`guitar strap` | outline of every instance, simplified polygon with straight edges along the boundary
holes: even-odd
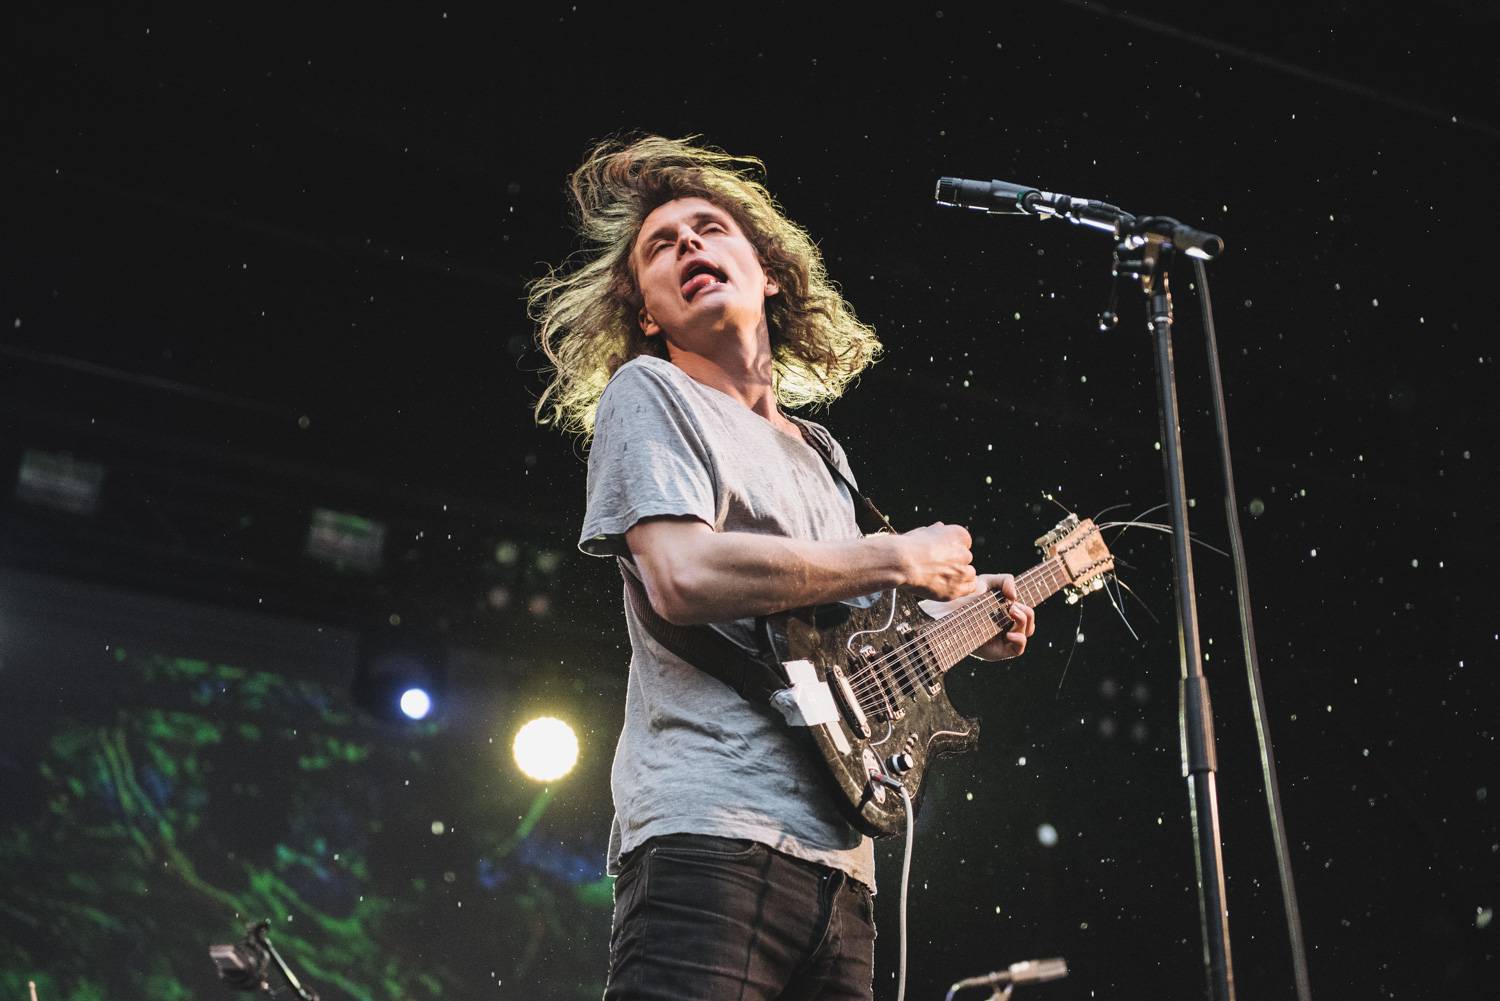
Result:
[[[617,559],[626,585],[626,598],[643,628],[660,646],[724,684],[754,706],[769,711],[772,694],[787,687],[788,682],[779,671],[770,666],[770,661],[743,647],[708,625],[678,626],[664,619],[652,607],[638,573],[628,560],[622,557]]]
[[[821,428],[815,428],[796,418],[791,418],[797,425],[805,442],[817,452],[836,481],[845,486],[854,503],[857,526],[867,535],[885,532],[895,534],[896,530],[887,518],[876,506],[842,471],[834,459],[831,440]]]
[[[708,625],[679,626],[665,620],[652,608],[643,583],[631,562],[622,557],[617,559],[625,585],[626,598],[643,628],[663,648],[718,680],[756,707],[771,711],[771,695],[788,687],[789,682],[779,667],[772,667],[773,659],[744,648]],[[863,533],[896,532],[890,522],[841,470],[833,458],[831,438],[793,417],[805,442],[817,452],[837,482],[842,483],[853,500],[857,525]]]

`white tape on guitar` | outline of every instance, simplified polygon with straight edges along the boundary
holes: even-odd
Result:
[[[770,703],[780,711],[790,726],[823,726],[839,753],[846,754],[852,750],[840,724],[840,715],[829,686],[818,678],[814,665],[808,660],[795,660],[782,663],[791,685],[772,694]]]

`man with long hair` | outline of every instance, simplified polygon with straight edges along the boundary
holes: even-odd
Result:
[[[759,178],[761,163],[686,141],[652,136],[601,142],[572,175],[570,188],[584,252],[531,285],[529,306],[554,375],[536,408],[537,419],[590,439],[583,552],[619,558],[639,578],[654,614],[676,626],[708,624],[750,649],[753,617],[903,587],[938,601],[958,601],[995,588],[1016,599],[1010,575],[975,575],[967,531],[941,522],[901,534],[862,535],[850,492],[826,465],[821,451],[853,482],[845,455],[824,427],[782,410],[830,402],[877,356],[881,344],[831,283],[812,238],[784,216]],[[617,877],[607,998],[869,999],[872,993],[874,860],[872,842],[849,826],[825,792],[818,763],[789,729],[662,645],[628,600],[626,616],[632,650],[624,719],[611,774],[615,810],[606,868]],[[984,660],[1019,656],[1034,625],[1030,609],[1013,601],[1015,628],[976,652]]]

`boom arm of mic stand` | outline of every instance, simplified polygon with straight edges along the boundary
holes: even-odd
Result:
[[[1224,249],[1224,241],[1220,236],[1182,223],[1175,219],[1163,216],[1137,217],[1109,203],[1048,192],[1032,191],[1021,197],[1021,206],[1042,217],[1059,217],[1080,225],[1112,233],[1132,248],[1150,240],[1160,241],[1189,256],[1203,260],[1211,260],[1221,255]]]

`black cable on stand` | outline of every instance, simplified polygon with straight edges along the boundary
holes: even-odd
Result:
[[[1300,1001],[1312,1001],[1304,942],[1280,798],[1278,776],[1272,744],[1254,632],[1247,569],[1239,520],[1237,498],[1228,443],[1227,418],[1207,274],[1201,261],[1194,260],[1211,383],[1213,410],[1224,478],[1226,515],[1236,580],[1235,590],[1239,614],[1246,667],[1277,864],[1292,955],[1295,981]]]
[[[1110,233],[1116,240],[1114,263],[1115,289],[1108,309],[1101,316],[1101,329],[1109,330],[1117,321],[1115,303],[1120,286],[1131,279],[1139,284],[1148,301],[1148,326],[1153,342],[1167,499],[1171,514],[1180,660],[1180,721],[1182,761],[1190,798],[1204,959],[1209,995],[1214,1001],[1233,1001],[1234,990],[1216,790],[1216,762],[1208,687],[1203,673],[1191,555],[1171,333],[1173,317],[1168,271],[1178,251],[1195,259],[1204,306],[1215,392],[1215,409],[1224,465],[1242,627],[1251,677],[1252,706],[1257,724],[1299,997],[1310,1001],[1310,989],[1276,779],[1249,614],[1248,588],[1236,511],[1219,374],[1202,261],[1215,259],[1223,250],[1223,239],[1166,217],[1137,217],[1107,203],[1072,197],[1005,182],[941,178],[937,187],[937,202],[991,213],[1054,216]]]
[[[1183,772],[1189,788],[1205,966],[1209,975],[1209,996],[1217,1001],[1234,1001],[1234,989],[1216,788],[1216,761],[1208,687],[1203,672],[1187,514],[1187,505],[1171,337],[1172,308],[1167,269],[1170,259],[1170,245],[1142,234],[1122,240],[1116,256],[1116,270],[1137,277],[1148,299],[1148,326],[1153,339],[1166,486],[1173,532],[1171,536],[1176,587],[1180,670],[1179,715]]]

